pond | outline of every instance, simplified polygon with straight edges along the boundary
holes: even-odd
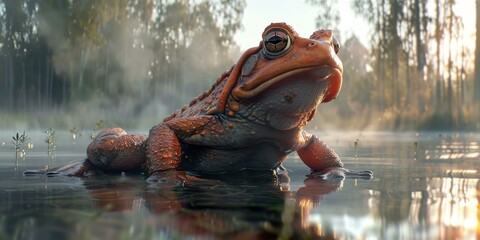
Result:
[[[74,138],[68,131],[55,133],[54,144],[46,144],[48,134],[32,130],[26,132],[29,138],[16,160],[12,136],[17,133],[9,130],[0,133],[0,239],[307,239],[314,238],[335,239],[480,239],[480,133],[350,132],[317,132],[319,136],[338,152],[347,167],[353,170],[373,170],[375,176],[370,180],[346,179],[342,181],[328,181],[317,178],[308,178],[309,170],[294,153],[284,163],[288,173],[275,176],[270,172],[247,171],[220,176],[218,181],[192,186],[175,188],[145,183],[145,175],[127,175],[123,174],[85,178],[33,176],[25,176],[21,173],[27,169],[55,166],[84,158],[86,147],[90,140],[90,132]]]

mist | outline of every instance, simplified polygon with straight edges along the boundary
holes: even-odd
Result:
[[[214,83],[218,76],[231,66],[238,55],[238,47],[231,38],[240,26],[240,21],[245,5],[244,1],[233,1],[226,3],[218,3],[214,1],[121,1],[57,1],[53,2],[37,1],[0,2],[0,8],[6,9],[1,16],[6,20],[15,14],[24,16],[16,22],[4,22],[1,31],[6,47],[1,49],[5,61],[14,59],[19,64],[2,68],[2,79],[4,108],[0,122],[5,127],[23,127],[34,128],[54,125],[59,128],[81,127],[87,128],[99,120],[104,120],[110,125],[131,128],[148,128],[161,121],[166,115],[187,103]],[[25,38],[13,39],[21,33]],[[31,69],[31,76],[24,73]],[[26,66],[16,70],[17,65]],[[25,82],[18,82],[19,77]]]
[[[90,128],[103,119],[107,125],[133,129],[150,128],[172,112],[180,108],[212,85],[219,76],[233,65],[241,54],[235,34],[241,29],[246,1],[115,0],[47,1],[36,0],[12,1],[0,0],[0,128]],[[350,7],[357,16],[369,20],[373,31],[368,44],[362,43],[358,36],[345,34],[345,29],[337,29],[342,46],[339,55],[344,65],[343,86],[338,98],[331,102],[320,106],[310,127],[323,130],[480,130],[480,87],[480,48],[468,45],[468,38],[480,39],[479,32],[474,36],[464,36],[463,16],[456,12],[456,4],[450,0],[390,2],[384,6],[368,0],[355,0],[351,6],[320,0],[307,0],[308,4],[319,10],[317,18],[304,21],[315,21],[318,28],[338,28],[341,17],[341,7]],[[262,29],[266,26],[255,26]]]

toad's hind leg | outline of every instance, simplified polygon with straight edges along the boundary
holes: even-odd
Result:
[[[87,148],[87,158],[82,162],[75,162],[58,168],[37,170],[28,170],[23,174],[37,174],[44,173],[48,175],[84,176],[93,175],[100,171],[107,172],[120,172],[137,171],[142,170],[146,161],[145,150],[145,146],[146,136],[139,134],[127,134],[123,129],[117,128],[111,128],[103,131],[96,136]]]
[[[92,143],[87,148],[87,157],[89,162],[96,167],[104,171],[110,172],[133,171],[141,170],[144,166],[146,159],[145,149],[146,135],[138,134],[127,134],[123,129],[117,128],[111,128],[103,131],[93,139]]]

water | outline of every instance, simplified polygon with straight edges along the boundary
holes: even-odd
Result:
[[[49,154],[45,140],[47,135],[38,131],[27,131],[33,145],[32,149],[26,149],[25,156],[15,160],[15,151],[11,139],[16,132],[0,131],[0,235],[0,239],[294,239],[311,238],[342,239],[480,239],[480,175],[479,171],[480,149],[480,133],[316,133],[332,146],[342,158],[347,167],[353,170],[373,170],[375,175],[372,180],[360,180],[328,181],[306,177],[310,170],[292,153],[285,165],[288,170],[288,176],[275,177],[271,173],[259,172],[244,172],[222,176],[220,180],[181,188],[176,188],[146,184],[144,175],[121,175],[86,178],[23,176],[22,172],[27,169],[55,166],[83,158],[86,146],[89,142],[89,133],[74,140],[69,132],[57,132],[55,136],[55,150]]]

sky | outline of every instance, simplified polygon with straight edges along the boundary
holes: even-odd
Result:
[[[316,16],[320,9],[318,6],[313,6],[304,0],[247,0],[247,5],[244,13],[243,22],[243,29],[236,34],[236,39],[242,51],[257,46],[261,39],[261,35],[265,27],[274,22],[285,22],[290,25],[303,37],[308,37],[316,30],[315,23]],[[348,37],[354,34],[367,46],[372,31],[366,21],[362,18],[356,16],[350,6],[353,0],[337,0],[337,4],[341,7],[341,21],[338,27],[341,31],[341,35]],[[456,10],[464,19],[465,29],[465,34],[472,35],[472,44],[474,44],[473,37],[475,30],[475,0],[458,0]],[[426,11],[435,11],[431,8]]]
[[[317,7],[307,3],[303,0],[264,0],[260,1],[256,0],[247,0],[247,5],[244,13],[243,22],[243,29],[237,35],[237,39],[241,49],[245,50],[251,47],[257,46],[261,39],[264,28],[273,22],[285,22],[290,25],[303,37],[308,37],[316,30],[315,23],[316,16],[320,9]],[[348,21],[352,21],[353,11],[349,8],[344,8],[343,11],[340,25],[343,32],[347,33],[348,31],[352,32],[353,29],[348,25]],[[367,23],[361,19],[356,19],[361,25],[361,27],[357,28],[359,34],[360,29],[368,28]],[[351,0],[342,0],[343,4],[350,4]],[[347,16],[351,17],[343,17]]]

